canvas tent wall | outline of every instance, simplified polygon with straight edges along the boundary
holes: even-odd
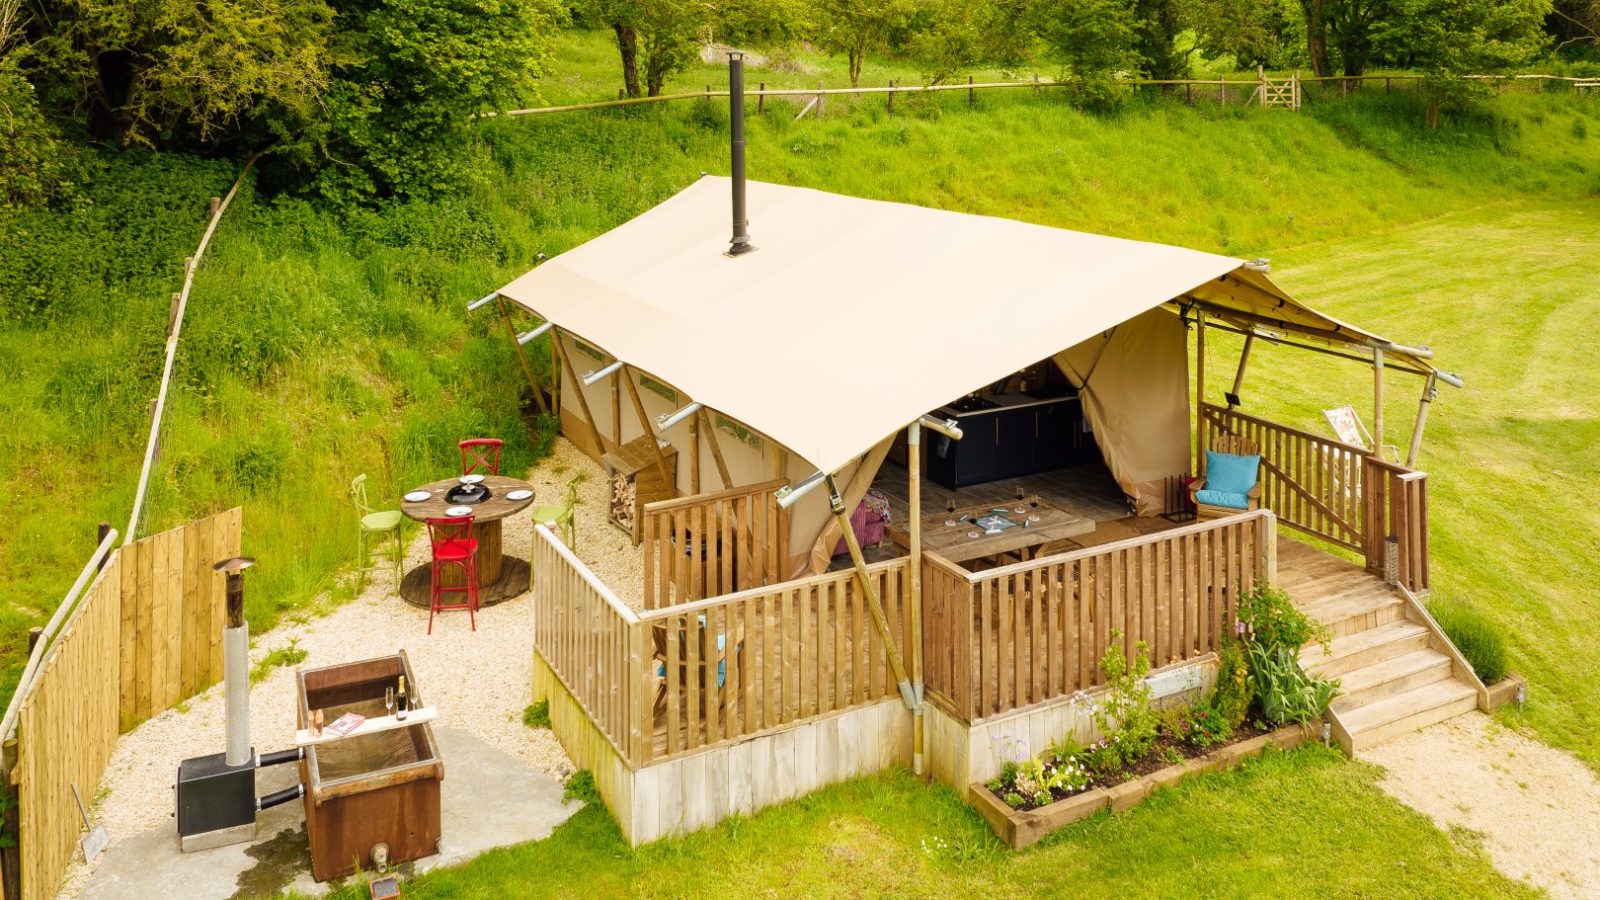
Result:
[[[641,215],[545,263],[502,288],[500,294],[612,358],[673,388],[683,402],[695,400],[790,450],[787,472],[794,480],[816,471],[839,473],[919,415],[1026,366],[1082,344],[1169,302],[1199,305],[1242,327],[1264,327],[1358,350],[1388,346],[1387,365],[1425,373],[1433,371],[1425,357],[1304,307],[1242,260],[1182,248],[758,182],[747,185],[755,253],[727,257],[729,180],[706,176]],[[821,492],[806,497],[793,513],[796,548],[827,518]],[[1103,390],[1102,427],[1114,432],[1112,389],[1089,376],[1090,391]],[[1124,476],[1135,488],[1150,476],[1130,454]],[[665,410],[668,401],[644,392],[650,410]],[[591,402],[597,419],[612,407]]]

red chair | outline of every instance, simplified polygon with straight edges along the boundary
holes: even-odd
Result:
[[[462,475],[472,474],[480,468],[487,469],[490,474],[498,475],[503,440],[496,438],[476,438],[459,441],[462,463]]]
[[[472,628],[475,632],[475,611],[478,606],[478,576],[475,558],[478,542],[473,536],[473,516],[448,518],[430,518],[426,520],[432,551],[429,635],[435,614],[442,611],[468,609]],[[445,586],[442,582],[442,571],[449,566],[459,566],[463,575],[463,585]],[[466,593],[466,603],[443,603],[443,595],[449,593]]]

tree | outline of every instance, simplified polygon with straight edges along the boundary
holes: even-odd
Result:
[[[1141,69],[1151,78],[1164,80],[1184,77],[1188,70],[1188,54],[1177,50],[1177,39],[1180,33],[1188,27],[1188,8],[1179,0],[1134,0],[1133,14],[1136,21],[1134,47],[1145,62]]]
[[[926,84],[943,84],[987,58],[988,34],[996,8],[985,2],[971,2],[967,0],[921,0],[910,17],[907,52],[920,66]]]
[[[1038,32],[1056,60],[1062,64],[1071,83],[1069,89],[1080,104],[1093,108],[1109,108],[1126,98],[1129,89],[1116,78],[1119,73],[1137,70],[1142,59],[1134,47],[1138,38],[1136,17],[1130,0],[1041,0],[1036,9]]]
[[[1308,60],[1315,77],[1327,77],[1331,72],[1327,32],[1328,28],[1328,19],[1324,12],[1325,0],[1299,0],[1304,17]]]
[[[40,0],[34,20],[42,34],[29,50],[33,72],[47,99],[63,109],[86,108],[90,134],[118,145],[166,146],[188,142],[214,143],[263,123],[273,125],[310,118],[328,85],[332,9],[319,0]]]
[[[833,52],[846,54],[851,87],[859,86],[861,70],[866,54],[887,44],[892,36],[906,28],[914,8],[911,0],[819,0],[817,7],[818,37],[823,46]]]
[[[624,94],[629,97],[659,96],[669,75],[684,68],[695,59],[701,35],[713,25],[715,8],[709,0],[582,0],[575,10],[582,19],[611,29],[617,42],[622,69]],[[643,65],[643,82],[640,77],[641,61]]]
[[[530,95],[529,79],[544,72],[550,39],[562,10],[551,0],[339,0],[340,31],[333,51],[336,61],[324,104],[327,113],[311,125],[297,144],[298,160],[316,171],[316,189],[337,200],[356,201],[391,195],[429,195],[454,185],[464,169],[464,145],[473,116],[505,108]]]
[[[1464,106],[1487,90],[1486,86],[1461,76],[1502,71],[1525,62],[1541,49],[1547,40],[1541,28],[1549,7],[1548,0],[1393,0],[1392,14],[1378,21],[1372,35],[1374,46],[1426,73],[1421,89],[1426,102],[1426,117],[1429,128],[1437,128],[1441,111]]]

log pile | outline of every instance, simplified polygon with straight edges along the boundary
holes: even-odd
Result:
[[[611,479],[612,488],[611,497],[611,517],[614,522],[625,530],[632,532],[634,524],[637,494],[637,486],[633,479],[626,474],[619,472],[614,474]]]

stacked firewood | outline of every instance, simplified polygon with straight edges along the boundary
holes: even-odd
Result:
[[[625,529],[633,528],[636,505],[637,489],[635,482],[623,473],[617,473],[612,476],[611,516],[613,521]]]

